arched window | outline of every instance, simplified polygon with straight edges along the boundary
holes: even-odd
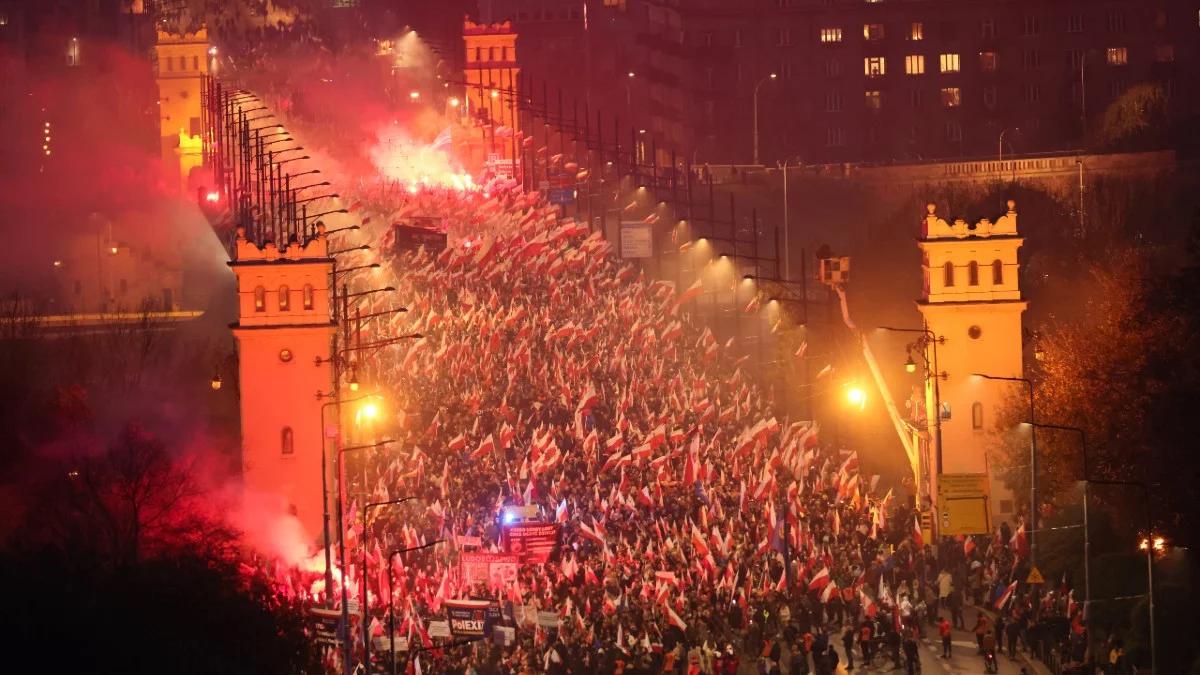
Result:
[[[254,307],[256,312],[261,312],[265,311],[265,288],[261,285],[254,288]]]
[[[1003,264],[1001,260],[997,259],[992,262],[992,281],[993,285],[1003,285],[1004,281],[1003,276],[1004,278]]]
[[[984,425],[983,420],[983,407],[981,402],[975,402],[972,406],[972,428],[975,430],[982,430]]]
[[[288,455],[294,454],[294,435],[291,427],[283,427],[281,434],[281,454]]]
[[[278,305],[280,311],[288,311],[290,307],[290,289],[285,285],[281,285],[278,291]]]
[[[314,306],[314,290],[312,284],[306,284],[303,288],[303,308],[306,310],[312,310]]]
[[[954,265],[950,262],[946,262],[943,267],[944,285],[946,287],[954,287]]]
[[[970,286],[975,286],[979,285],[979,269],[977,261],[971,261],[968,266],[968,282]]]

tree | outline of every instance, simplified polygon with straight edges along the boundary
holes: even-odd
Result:
[[[1104,113],[1092,144],[1102,151],[1131,150],[1153,145],[1157,141],[1162,141],[1161,131],[1165,126],[1166,95],[1160,86],[1148,83],[1142,83],[1130,87],[1108,106]]]

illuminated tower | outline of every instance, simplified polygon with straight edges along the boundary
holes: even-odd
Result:
[[[188,177],[192,169],[202,164],[201,129],[201,79],[210,72],[212,57],[205,27],[194,32],[180,35],[158,31],[155,48],[160,124],[160,145],[162,157],[167,164],[178,168],[181,189],[186,191]]]
[[[1012,389],[974,377],[973,373],[1017,377],[1023,374],[1022,341],[1022,314],[1027,305],[1020,292],[1018,250],[1024,241],[1018,234],[1015,201],[1007,201],[1008,212],[993,223],[986,218],[972,225],[959,218],[951,224],[937,216],[935,204],[928,204],[919,245],[923,255],[924,293],[918,305],[929,330],[945,340],[937,345],[938,368],[946,377],[940,381],[942,428],[942,473],[990,473],[990,510],[994,521],[1012,520],[1015,506],[1010,492],[999,482],[994,459],[990,463],[985,453],[1000,404]],[[927,399],[930,413],[934,410],[931,379]]]
[[[513,98],[505,93],[517,90],[519,68],[517,64],[516,45],[518,35],[509,22],[494,24],[477,24],[466,20],[463,30],[466,52],[464,77],[467,84],[466,93],[468,114],[512,130],[514,134],[519,133],[519,118]],[[511,144],[497,139],[495,151],[507,157],[511,151]]]
[[[244,229],[239,229],[230,266],[238,279],[238,321],[232,326],[239,350],[239,369],[243,483],[248,496],[273,498],[297,516],[309,537],[316,539],[322,529],[321,459],[324,431],[322,402],[315,394],[329,390],[332,382],[330,356],[334,325],[331,319],[329,282],[334,261],[330,258],[323,226],[318,226],[314,235],[300,241],[296,237],[281,251],[272,241],[261,244],[247,240]]]

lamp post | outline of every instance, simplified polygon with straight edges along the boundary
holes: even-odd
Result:
[[[320,411],[320,421],[321,473],[321,486],[323,506],[323,531],[325,554],[326,602],[331,605],[330,600],[330,594],[333,585],[330,546],[330,522],[327,459],[325,432],[325,410],[330,406],[337,405],[342,402],[350,403],[374,396],[376,394],[367,394],[339,402],[336,390],[329,393],[317,393],[317,399],[333,398],[334,400],[322,404]],[[340,421],[339,419],[338,433],[340,434]]]
[[[370,673],[370,639],[368,621],[369,616],[368,605],[367,580],[367,568],[368,564],[366,544],[367,536],[367,522],[368,512],[373,508],[399,504],[416,499],[415,495],[403,498],[366,503],[363,508],[362,521],[362,539],[360,543],[362,564],[361,582],[361,615],[364,645],[364,671]]]
[[[997,381],[1020,382],[1026,385],[1028,393],[1028,404],[1029,422],[1031,430],[1030,469],[1030,503],[1029,524],[1030,558],[1031,566],[1036,567],[1037,553],[1036,539],[1038,525],[1037,520],[1037,466],[1038,456],[1037,452],[1036,431],[1038,427],[1035,416],[1034,403],[1034,384],[1027,378],[990,375],[979,373],[973,374],[984,379]]]
[[[783,188],[783,279],[790,279],[790,237],[788,191],[788,172],[790,157],[777,165],[782,170]]]
[[[1083,485],[1083,517],[1084,539],[1084,611],[1087,612],[1091,601],[1090,580],[1090,546],[1089,507],[1088,502],[1090,478],[1086,433],[1083,429],[1070,426],[1029,422],[1029,426],[1033,428],[1050,429],[1073,432],[1079,434],[1082,453]],[[1090,628],[1087,633],[1087,643],[1089,654],[1091,647],[1091,633]]]
[[[923,335],[912,347],[920,347],[922,356],[926,365],[926,381],[932,378],[933,382],[934,426],[934,465],[931,471],[935,476],[940,476],[943,469],[942,415],[940,393],[940,381],[949,375],[938,370],[937,346],[945,343],[945,337],[937,335],[928,328],[917,329],[881,326],[880,329],[892,332],[915,333]],[[904,368],[909,372],[915,372],[916,364],[912,361],[911,352]],[[925,354],[925,347],[930,347],[932,352],[932,362]],[[935,528],[937,520],[935,517],[932,521]],[[932,502],[932,495],[926,494]]]
[[[420,546],[398,549],[390,552],[387,561],[389,589],[388,607],[389,617],[389,644],[391,648],[391,675],[397,675],[397,664],[395,644],[394,585],[394,575],[392,567],[392,558],[397,555],[402,555],[419,550],[430,548],[445,541],[439,539]]]
[[[1156,537],[1153,533],[1153,524],[1148,484],[1143,481],[1093,480],[1094,484],[1133,487],[1139,488],[1142,492],[1146,505],[1146,535],[1138,547],[1146,553],[1147,582],[1148,586],[1147,591],[1150,639],[1151,665],[1151,675],[1155,675],[1157,671],[1156,627],[1154,603],[1154,591],[1153,558],[1156,550],[1164,547],[1160,537]]]
[[[753,92],[753,164],[757,166],[759,163],[759,135],[758,112],[758,95],[760,87],[766,82],[777,78],[777,74],[773,72],[758,81],[755,86]]]

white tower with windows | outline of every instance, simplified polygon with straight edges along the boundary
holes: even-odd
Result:
[[[986,218],[971,225],[959,218],[950,223],[938,216],[934,204],[929,204],[918,244],[923,254],[924,290],[918,305],[928,329],[943,340],[937,347],[938,366],[945,376],[940,383],[942,426],[941,473],[990,473],[991,511],[993,521],[1012,520],[1016,509],[1011,492],[999,481],[996,460],[986,455],[998,408],[1015,384],[990,381],[975,377],[974,373],[1020,378],[1023,373],[1022,315],[1027,305],[1020,292],[1018,251],[1024,240],[1018,233],[1014,200],[1007,201],[1007,212],[994,222]],[[934,411],[931,379],[927,399],[930,414]]]

